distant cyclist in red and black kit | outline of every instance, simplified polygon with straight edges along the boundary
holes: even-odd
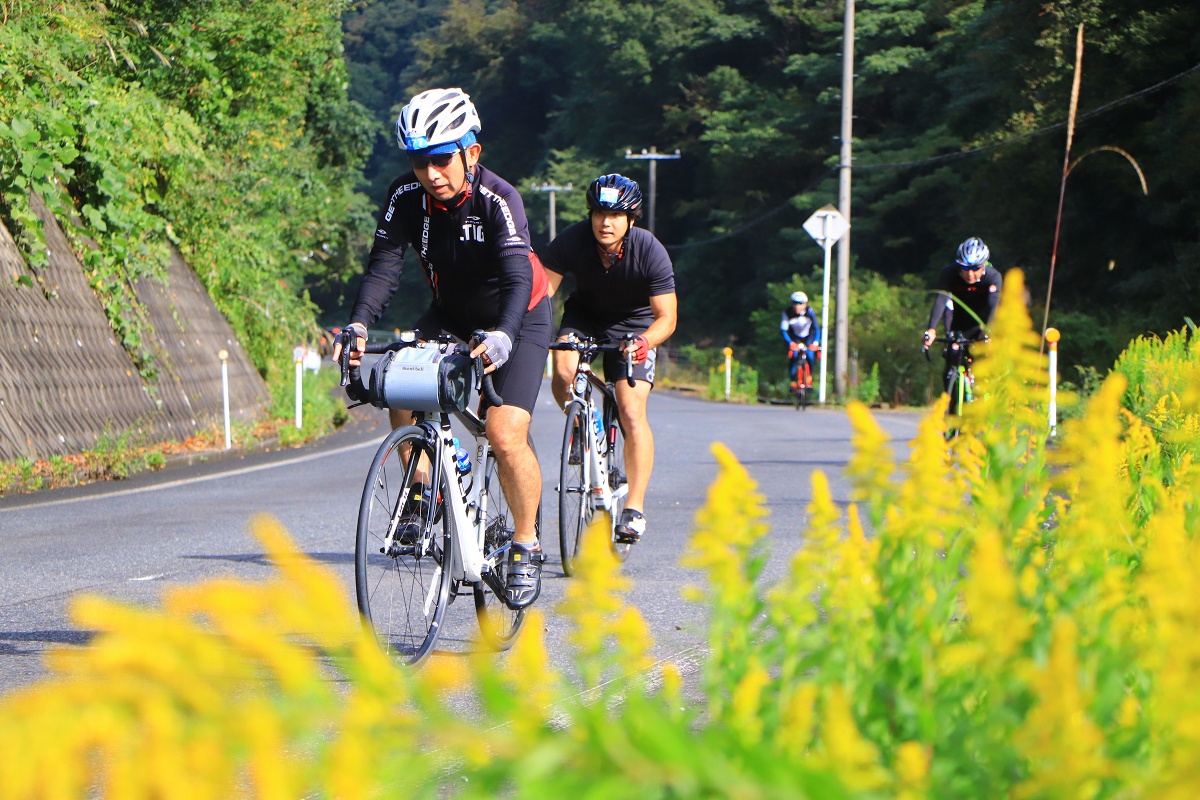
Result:
[[[944,323],[947,332],[960,331],[970,340],[984,339],[985,329],[998,305],[1002,286],[1002,275],[989,263],[990,251],[980,238],[970,237],[959,246],[954,264],[945,265],[939,274],[937,286],[938,293],[930,315],[928,325],[923,337],[923,349],[928,349],[937,333],[937,324]]]
[[[642,194],[636,182],[618,174],[606,174],[594,180],[587,190],[588,219],[570,226],[549,245],[544,261],[553,294],[566,274],[575,275],[576,287],[566,302],[557,339],[564,340],[571,335],[596,338],[600,342],[618,342],[628,333],[636,336],[630,348],[635,363],[633,388],[617,377],[625,375],[623,359],[615,353],[606,353],[604,365],[606,379],[614,382],[618,411],[625,434],[625,469],[630,490],[614,531],[619,542],[636,543],[646,531],[645,496],[653,466],[654,442],[646,414],[647,400],[655,379],[656,348],[673,333],[678,319],[673,267],[665,247],[650,233],[634,226],[642,210]],[[556,351],[552,391],[561,408],[570,400],[569,388],[578,362],[578,352]]]
[[[405,250],[412,245],[432,291],[432,303],[413,326],[428,340],[446,332],[466,342],[476,328],[486,331],[486,338],[471,355],[483,355],[504,405],[488,409],[486,416],[488,439],[496,455],[500,480],[514,517],[515,535],[510,552],[506,592],[515,606],[532,604],[540,591],[541,554],[534,525],[541,492],[541,473],[527,436],[554,327],[544,271],[532,262],[527,219],[520,196],[510,184],[478,163],[482,147],[476,140],[482,124],[468,95],[458,88],[430,90],[417,95],[401,111],[396,127],[397,139],[412,168],[390,185],[388,205],[380,217],[368,266],[350,317],[365,342],[366,328],[382,314],[399,285]],[[390,410],[393,427],[411,423],[409,412]],[[362,343],[352,354],[352,363],[361,357]]]

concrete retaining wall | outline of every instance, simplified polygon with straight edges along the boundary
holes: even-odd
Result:
[[[133,432],[147,442],[184,438],[223,420],[219,350],[229,352],[230,408],[233,418],[255,418],[270,400],[266,387],[235,338],[230,326],[179,253],[173,251],[166,281],[142,280],[134,290],[147,310],[153,328],[159,378],[153,386],[143,381],[109,325],[101,305],[60,227],[35,197],[34,208],[45,225],[50,264],[35,275],[24,262],[9,231],[0,223],[0,460],[82,452],[93,447],[106,428],[112,435]],[[36,279],[32,288],[16,282],[23,275]]]

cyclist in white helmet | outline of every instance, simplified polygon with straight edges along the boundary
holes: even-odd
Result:
[[[526,216],[520,196],[510,184],[479,164],[481,123],[473,102],[460,88],[432,89],[416,95],[401,111],[395,127],[398,143],[412,167],[390,185],[388,202],[379,219],[369,261],[349,322],[360,332],[350,363],[359,362],[368,326],[380,317],[398,287],[406,249],[411,245],[430,286],[431,305],[412,326],[428,340],[446,332],[465,342],[477,328],[487,334],[471,355],[483,355],[504,405],[486,409],[487,437],[496,454],[501,482],[514,517],[515,535],[510,551],[506,592],[509,603],[519,608],[531,604],[540,594],[542,557],[535,526],[542,485],[539,465],[527,437],[553,330],[545,271],[533,259]],[[393,409],[389,411],[393,427],[411,423],[412,413]]]
[[[809,305],[807,295],[802,291],[795,291],[790,296],[790,305],[784,309],[781,315],[780,329],[782,337],[789,347],[789,378],[793,388],[797,388],[799,366],[801,354],[808,360],[810,373],[815,369],[815,352],[820,346],[820,330],[815,313]]]
[[[936,328],[940,321],[948,332],[961,331],[968,339],[978,341],[985,337],[985,328],[999,303],[1003,276],[990,264],[990,250],[982,240],[973,236],[961,243],[957,252],[955,262],[942,268],[938,278],[937,294],[923,338],[923,350],[927,350],[937,334]]]

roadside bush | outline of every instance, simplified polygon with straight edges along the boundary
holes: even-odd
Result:
[[[139,609],[85,596],[71,603],[72,620],[97,634],[86,648],[55,650],[47,660],[53,677],[7,696],[0,709],[0,798],[39,795],[349,797],[909,798],[932,797],[1191,797],[1200,756],[1200,554],[1200,473],[1188,453],[1167,456],[1147,421],[1120,409],[1127,379],[1111,374],[1051,454],[1045,447],[1044,364],[1023,303],[1020,273],[1010,272],[995,325],[996,336],[976,362],[980,391],[955,439],[945,439],[945,398],[921,421],[906,462],[897,465],[886,436],[860,402],[846,409],[855,430],[849,506],[836,503],[827,476],[815,472],[803,540],[780,584],[761,586],[765,508],[753,480],[724,447],[714,446],[719,469],[683,558],[703,584],[686,595],[707,605],[710,635],[698,686],[687,686],[679,666],[651,664],[646,622],[622,597],[630,579],[609,556],[604,535],[590,535],[563,604],[583,691],[548,665],[537,609],[508,658],[436,658],[422,671],[400,671],[368,640],[336,575],[299,553],[279,525],[261,518],[252,526],[277,570],[265,584],[218,580],[167,591],[160,610]],[[479,716],[465,716],[445,699],[465,692],[478,700]],[[1194,447],[1200,432],[1181,425],[1181,445]],[[1192,375],[1183,394],[1194,405],[1200,384]],[[1163,364],[1181,371],[1179,350]]]

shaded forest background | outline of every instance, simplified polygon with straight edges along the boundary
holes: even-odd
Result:
[[[154,376],[153,354],[143,345],[144,314],[127,288],[140,275],[161,273],[168,241],[180,247],[269,379],[297,342],[344,320],[361,271],[382,192],[403,166],[392,132],[396,112],[413,92],[434,86],[463,86],[480,107],[485,163],[523,191],[537,247],[548,235],[548,194],[531,191],[533,183],[573,184],[577,191],[558,193],[558,229],[584,216],[583,187],[599,173],[618,170],[646,183],[647,162],[625,160],[626,149],[681,150],[682,159],[658,165],[657,232],[675,261],[681,304],[681,326],[670,345],[725,346],[768,379],[784,371],[777,325],[783,299],[795,287],[819,298],[821,251],[800,226],[813,210],[836,199],[843,3],[759,0],[533,0],[518,3],[477,0],[256,0],[134,0],[39,2],[0,3],[0,214],[27,254],[29,275],[3,277],[37,292],[42,239],[26,197],[38,191],[68,226],[115,328],[146,376]],[[1078,25],[1085,31],[1080,114],[1072,153],[1117,146],[1135,157],[1148,182],[1145,196],[1129,161],[1108,150],[1082,160],[1068,180],[1050,323],[1062,330],[1064,374],[1086,366],[1104,371],[1133,335],[1171,331],[1195,314],[1200,243],[1200,8],[1195,3],[1118,0],[861,0],[857,5],[851,312],[851,346],[862,371],[879,363],[884,399],[923,401],[936,381],[916,349],[936,271],[968,235],[985,238],[997,267],[1025,269],[1035,321],[1043,316]],[[429,297],[417,270],[411,270],[385,324],[405,325]]]
[[[879,362],[887,400],[897,384],[927,379],[914,343],[928,313],[933,277],[967,235],[985,238],[1001,271],[1018,265],[1026,272],[1035,320],[1043,319],[1078,24],[1085,29],[1080,115],[1072,151],[1076,158],[1104,144],[1120,147],[1134,156],[1148,180],[1148,196],[1127,160],[1108,150],[1083,160],[1068,182],[1050,320],[1063,334],[1065,376],[1078,380],[1074,365],[1106,369],[1133,335],[1176,329],[1196,313],[1200,166],[1200,8],[1194,3],[903,0],[857,3],[853,197],[851,341],[864,371]],[[389,126],[410,94],[430,86],[460,85],[472,94],[483,119],[484,162],[525,191],[534,182],[582,187],[600,172],[620,171],[646,183],[647,163],[625,160],[626,149],[681,150],[682,160],[659,162],[656,233],[668,248],[680,279],[681,321],[676,340],[721,346],[732,342],[740,356],[767,374],[779,369],[778,316],[787,292],[798,286],[819,297],[822,252],[800,226],[813,210],[836,199],[843,16],[842,2],[715,2],[711,0],[490,2],[377,0],[358,4],[343,18],[351,96],[371,109],[381,132],[365,173],[375,201],[402,166]],[[536,245],[548,234],[548,195],[523,191]],[[559,229],[584,215],[582,192],[558,193]]]

